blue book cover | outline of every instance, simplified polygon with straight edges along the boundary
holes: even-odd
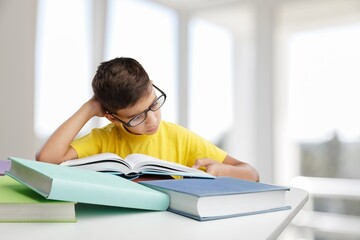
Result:
[[[143,185],[150,187],[163,192],[169,194],[170,198],[170,205],[168,210],[194,219],[202,221],[254,214],[283,210],[291,208],[285,203],[285,194],[290,188],[280,186],[248,181],[239,179],[224,177],[219,177],[214,179],[191,179],[193,178],[178,180],[159,180],[142,182]]]
[[[117,176],[81,169],[71,168],[54,164],[40,162],[13,157],[8,157],[12,162],[10,170],[5,173],[22,183],[48,199],[86,203],[111,206],[152,210],[167,210],[169,203],[169,199],[168,195],[136,183]]]

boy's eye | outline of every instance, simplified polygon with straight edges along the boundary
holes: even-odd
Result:
[[[142,113],[136,116],[131,119],[133,121],[139,120],[139,119],[143,118],[144,114],[145,113]]]
[[[159,105],[159,101],[158,100],[152,104],[151,108],[155,108]]]

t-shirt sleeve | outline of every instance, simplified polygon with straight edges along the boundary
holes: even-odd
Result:
[[[101,139],[99,136],[98,131],[97,129],[93,129],[90,133],[82,137],[76,139],[70,144],[75,150],[77,152],[78,158],[86,157],[87,156],[94,155],[100,152],[101,146]]]
[[[192,132],[189,132],[189,148],[188,165],[192,166],[195,162],[195,160],[202,158],[209,158],[221,163],[222,162],[223,162],[227,155],[227,152],[218,147],[214,144],[200,136]]]

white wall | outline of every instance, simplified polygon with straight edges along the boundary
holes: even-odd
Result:
[[[30,158],[34,158],[35,150],[35,138],[33,130],[33,118],[34,80],[35,24],[36,20],[36,0],[0,0],[0,102],[1,106],[0,135],[0,159],[6,159],[9,155]]]

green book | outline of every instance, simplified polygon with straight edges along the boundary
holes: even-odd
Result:
[[[40,162],[13,157],[8,157],[11,162],[11,169],[5,173],[8,175],[29,187],[47,199],[93,204],[131,208],[151,210],[166,210],[169,205],[169,196],[166,194],[123,178],[113,175],[75,168],[71,168],[54,164]]]
[[[39,195],[27,187],[7,176],[0,176],[0,222],[76,222],[75,211],[75,203],[71,202],[48,200]]]

